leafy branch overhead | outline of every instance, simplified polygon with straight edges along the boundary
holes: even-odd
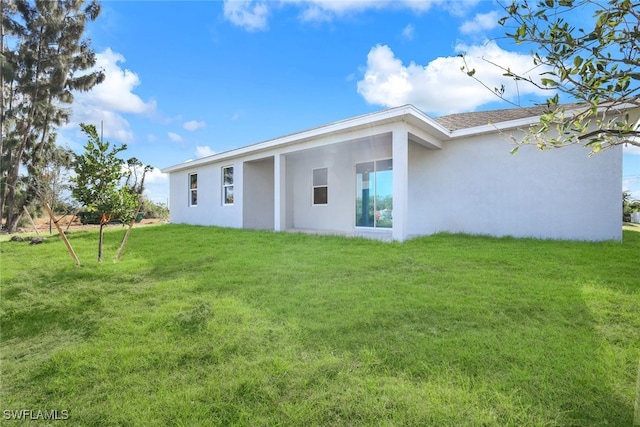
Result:
[[[531,54],[539,74],[534,76],[515,72],[503,64],[489,63],[501,69],[505,77],[553,92],[546,102],[547,108],[536,127],[532,128],[522,143],[535,143],[541,148],[564,146],[581,142],[595,153],[605,148],[622,144],[640,145],[640,127],[638,110],[640,106],[640,3],[629,0],[544,0],[533,3],[513,0],[508,6],[502,6],[507,14],[498,22],[507,29],[506,36],[519,44],[532,45]],[[465,62],[461,70],[482,83],[475,70]],[[505,100],[505,86],[491,89],[499,97]],[[579,18],[586,11],[591,11],[593,19],[584,21]],[[568,96],[573,103],[568,105],[560,103],[560,95]]]

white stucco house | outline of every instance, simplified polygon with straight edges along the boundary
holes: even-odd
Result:
[[[524,146],[513,156],[507,135],[518,135],[531,124],[538,122],[540,107],[449,115],[434,120],[410,104],[348,119],[165,168],[170,177],[170,222],[252,229],[330,233],[402,241],[417,236],[445,232],[576,240],[621,240],[622,148],[616,147],[588,157],[589,150],[576,146],[542,151],[532,146]]]

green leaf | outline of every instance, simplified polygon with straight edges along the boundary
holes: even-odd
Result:
[[[580,56],[576,56],[574,59],[574,65],[577,69],[578,68],[582,65],[583,61],[583,60]]]

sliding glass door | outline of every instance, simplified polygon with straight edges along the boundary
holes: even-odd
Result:
[[[356,164],[356,226],[366,227],[387,228],[392,228],[392,222],[393,197],[392,188],[392,159],[388,159]]]

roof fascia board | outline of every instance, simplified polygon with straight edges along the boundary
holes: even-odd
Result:
[[[347,133],[363,129],[384,127],[383,125],[399,121],[405,121],[411,123],[418,123],[420,128],[433,128],[444,136],[448,133],[441,125],[411,105],[407,105],[393,108],[331,123],[326,125],[287,135],[277,138],[250,145],[175,165],[162,169],[162,173],[171,173],[225,160],[275,149],[283,149],[294,144],[299,144],[311,140],[339,134]]]

